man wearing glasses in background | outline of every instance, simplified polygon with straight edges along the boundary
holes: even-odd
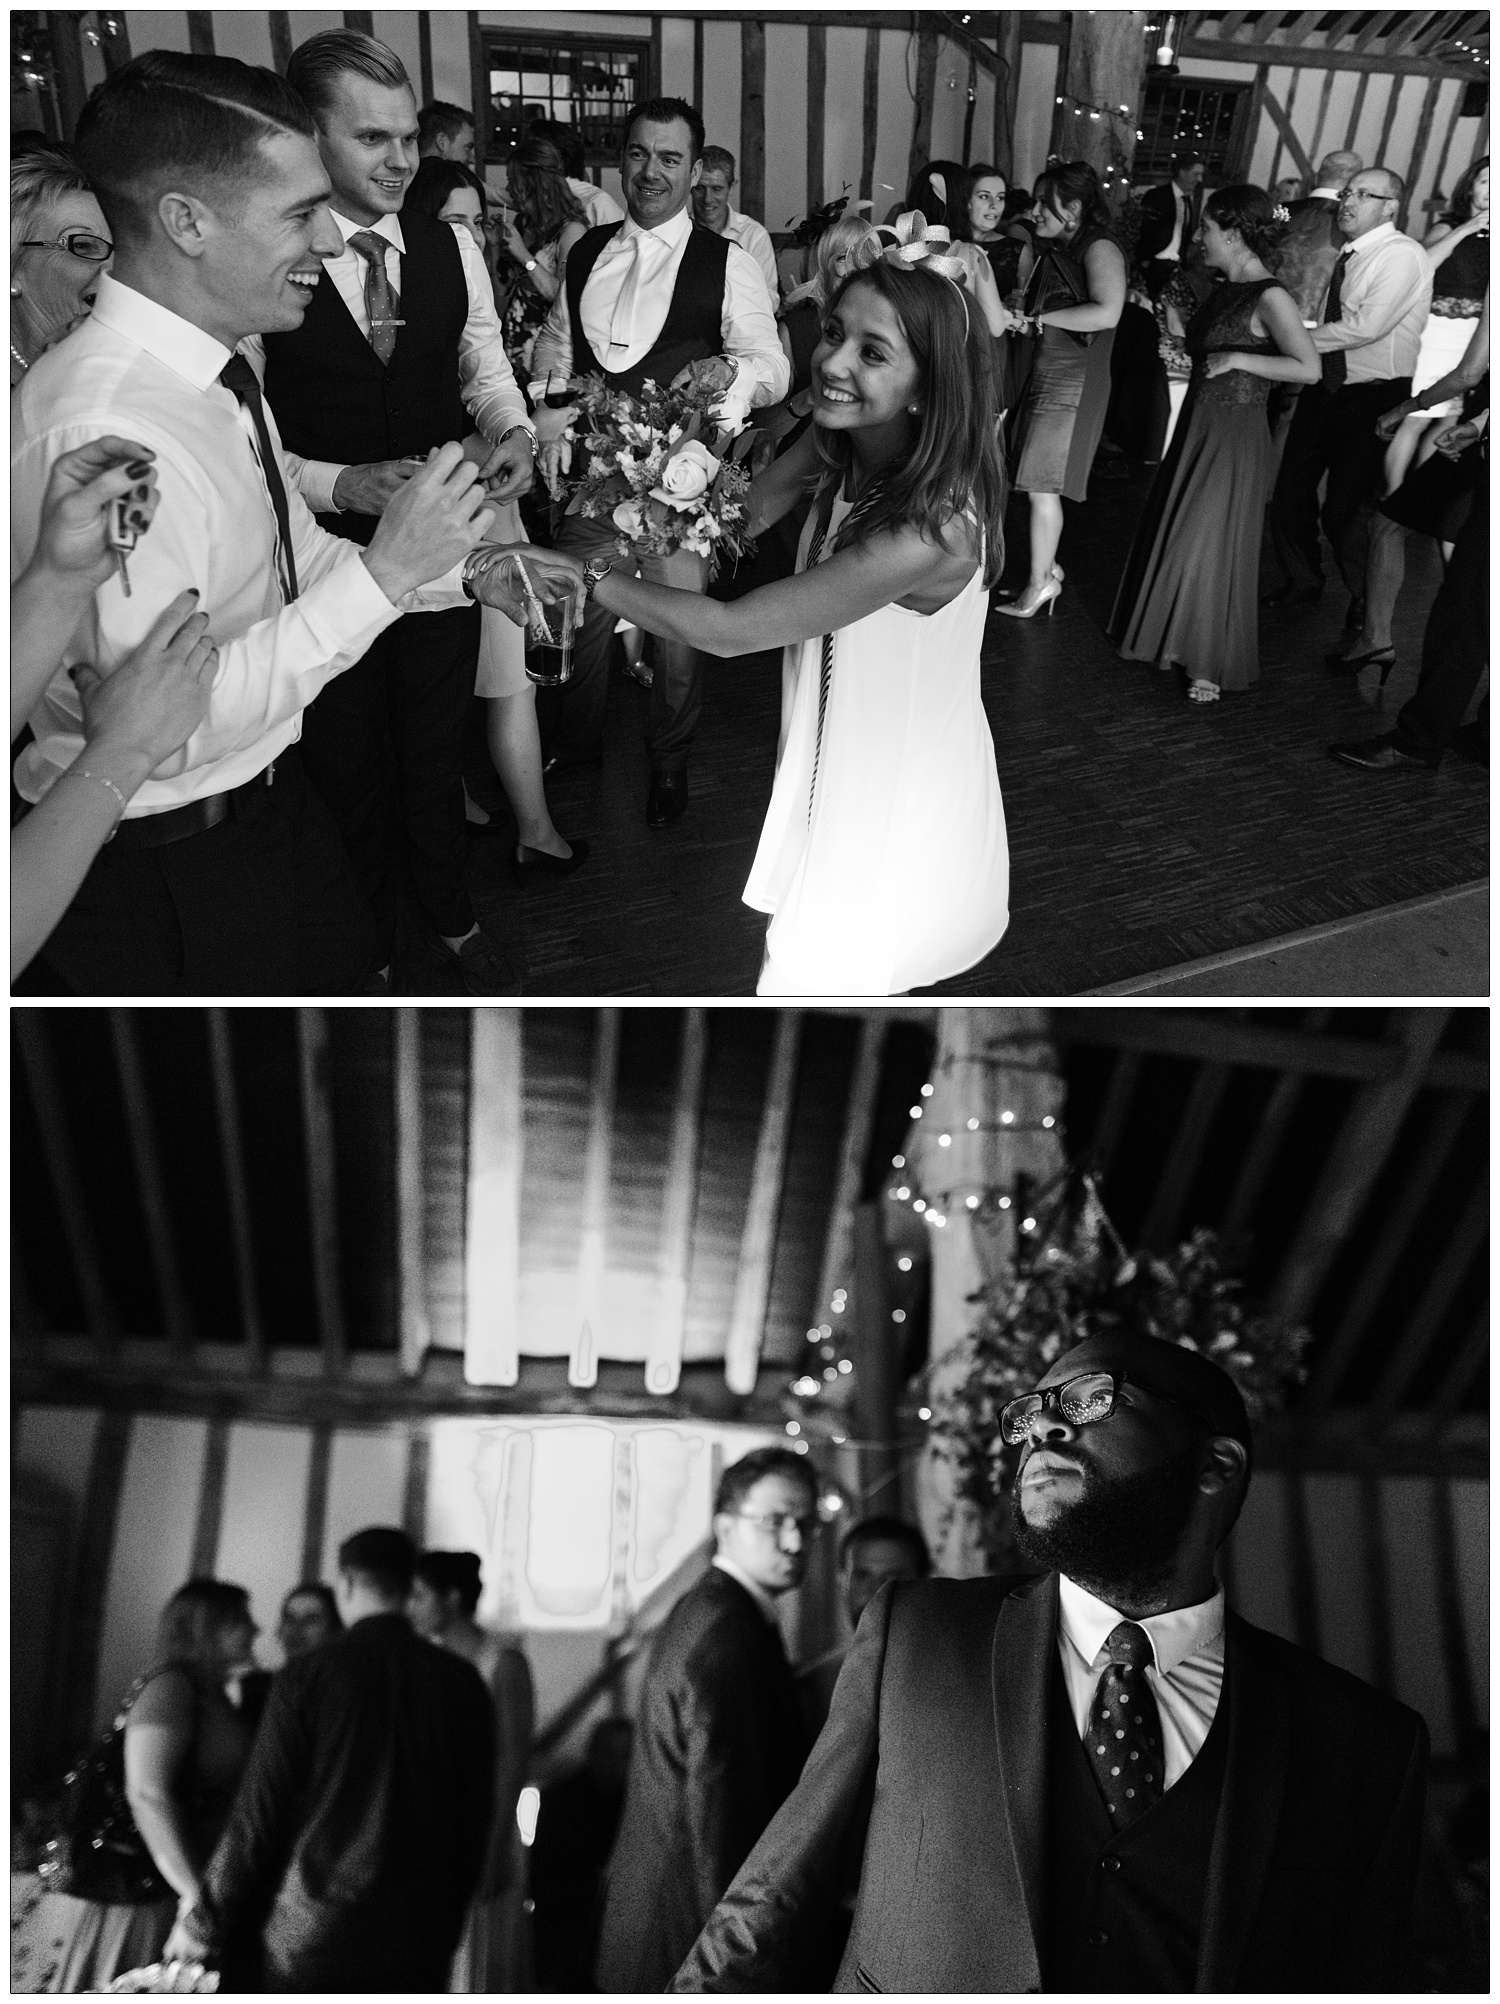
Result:
[[[843,1890],[847,1858],[862,1858],[854,1926],[834,1989],[909,1992],[1387,1991],[1406,1987],[1406,1936],[1421,1830],[1429,1735],[1418,1715],[1226,1609],[1214,1562],[1249,1486],[1251,1431],[1237,1386],[1204,1356],[1149,1336],[1110,1336],[1078,1345],[1000,1416],[1003,1441],[1021,1452],[1013,1493],[1017,1546],[1041,1576],[884,1586],[861,1619],[825,1728],[801,1781],[739,1873],[673,1984],[677,1991],[785,1989],[808,1927]]]
[[[707,1573],[677,1603],[653,1639],[640,1699],[623,1819],[607,1873],[596,1979],[601,1992],[661,1991],[666,1987],[720,1898],[800,1774],[808,1750],[796,1693],[777,1623],[776,1600],[803,1580],[808,1546],[818,1523],[816,1477],[803,1459],[785,1448],[764,1448],[749,1453],[723,1473],[712,1519],[717,1552]]]

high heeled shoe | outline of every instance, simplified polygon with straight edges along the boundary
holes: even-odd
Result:
[[[1062,591],[1062,585],[1055,575],[1051,575],[1033,592],[1029,586],[1013,604],[999,604],[993,609],[1006,616],[1022,619],[1032,618],[1045,606],[1050,617],[1054,606]]]
[[[1366,666],[1377,665],[1380,669],[1379,686],[1383,688],[1396,662],[1396,651],[1392,645],[1352,656],[1330,653],[1324,655],[1325,670],[1334,675],[1353,675]]]
[[[534,880],[539,877],[559,877],[571,875],[586,861],[590,853],[590,844],[582,838],[563,838],[570,841],[571,853],[568,857],[560,857],[524,844],[518,845],[518,852],[512,855],[512,872],[518,880]]]

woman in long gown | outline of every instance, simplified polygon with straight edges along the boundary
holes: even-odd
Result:
[[[1003,474],[992,425],[973,422],[993,401],[988,329],[958,280],[964,268],[909,241],[847,277],[832,301],[812,364],[814,427],[751,488],[751,533],[779,519],[806,493],[815,495],[794,575],[726,604],[608,572],[593,587],[606,610],[723,658],[784,647],[782,726],[775,785],[744,901],[770,915],[760,994],[893,994],[964,971],[996,946],[1008,922],[1008,848],[993,745],[980,697],[980,652],[990,587],[1002,563]]]
[[[477,1669],[491,1694],[496,1714],[496,1791],[489,1849],[453,1968],[450,1990],[471,1995],[532,1989],[524,1915],[525,1863],[515,1811],[529,1762],[534,1720],[533,1688],[529,1667],[523,1652],[473,1619],[481,1594],[481,1561],[473,1552],[428,1551],[419,1558],[408,1612],[418,1633],[464,1657]]]
[[[1083,502],[1109,399],[1114,332],[1125,304],[1128,273],[1124,252],[1114,236],[1095,171],[1084,162],[1064,162],[1048,168],[1036,181],[1031,220],[1038,237],[1038,257],[1027,284],[1023,317],[1006,316],[1012,328],[1035,337],[1029,377],[1015,402],[1011,441],[1013,485],[1030,496],[1030,568],[1027,586],[1014,603],[996,608],[1010,617],[1029,618],[1061,596],[1063,573],[1056,559],[1063,523],[1062,498]]]
[[[1153,485],[1118,591],[1108,633],[1123,656],[1187,673],[1189,699],[1203,704],[1250,686],[1259,677],[1257,592],[1263,509],[1273,465],[1266,405],[1273,382],[1307,384],[1319,380],[1320,361],[1292,298],[1273,278],[1265,262],[1285,235],[1285,217],[1259,187],[1240,185],[1219,189],[1205,203],[1199,232],[1207,263],[1225,276],[1187,326],[1184,345],[1194,364],[1187,405]]]

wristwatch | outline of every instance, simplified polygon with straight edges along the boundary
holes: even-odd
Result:
[[[613,567],[612,562],[595,558],[587,561],[583,566],[583,574],[585,582],[585,602],[591,601],[597,587],[611,571]]]

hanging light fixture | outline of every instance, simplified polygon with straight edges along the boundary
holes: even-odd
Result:
[[[1156,38],[1152,54],[1152,71],[1156,76],[1179,74],[1177,51],[1180,17],[1172,12],[1155,16],[1157,25]]]

